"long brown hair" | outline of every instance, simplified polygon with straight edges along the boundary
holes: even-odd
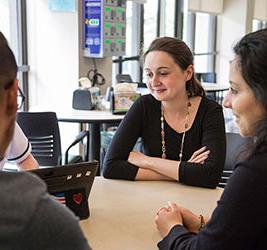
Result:
[[[183,70],[187,70],[188,66],[193,65],[193,55],[189,48],[183,41],[176,38],[170,37],[159,37],[161,38],[156,38],[150,45],[146,52],[143,53],[143,60],[144,62],[147,55],[147,54],[153,51],[160,51],[168,53],[173,59],[178,66]],[[188,93],[189,97],[196,96],[205,96],[205,92],[199,81],[197,79],[194,72],[191,79],[186,82],[186,89]]]

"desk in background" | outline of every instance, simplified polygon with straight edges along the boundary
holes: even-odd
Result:
[[[56,112],[58,121],[63,122],[67,122],[85,124],[89,124],[90,131],[90,135],[89,158],[90,161],[95,160],[100,161],[101,137],[100,125],[104,123],[114,123],[119,122],[123,119],[124,115],[114,115],[109,111],[87,110],[76,110],[71,108],[63,110],[56,109],[51,107],[45,107],[38,106],[31,108],[30,112],[34,112],[51,111]],[[100,170],[98,168],[98,176]]]
[[[229,85],[224,84],[212,83],[202,82],[201,84],[203,87],[208,97],[216,101],[221,105],[222,105],[224,96],[224,93],[229,90]]]
[[[209,215],[214,209],[223,189],[219,188],[215,189],[209,189],[187,186],[175,182],[163,181],[139,181],[109,180],[97,176],[93,185],[89,200],[90,211],[91,215],[89,219],[81,221],[81,227],[92,248],[99,250],[144,250],[150,250],[157,249],[157,244],[161,238],[156,228],[154,220],[157,210],[169,201],[173,201],[182,206],[186,207],[199,214]]]
[[[201,82],[201,84],[206,92],[217,91],[225,91],[229,89],[229,85],[216,83]]]
[[[109,111],[84,110],[80,110],[70,109],[71,110],[55,112],[57,113],[58,120],[61,122],[70,122],[83,124],[85,123],[89,124],[90,130],[90,143],[89,160],[95,160],[100,161],[101,138],[101,136],[100,125],[104,123],[112,123],[119,122],[123,119],[124,115],[114,115]]]

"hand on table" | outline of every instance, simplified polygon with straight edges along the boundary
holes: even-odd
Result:
[[[183,221],[181,211],[178,206],[174,203],[172,203],[168,202],[168,205],[159,209],[155,218],[155,221],[158,229],[162,237],[164,237],[169,233],[173,226],[178,225],[176,224],[183,225]]]
[[[201,222],[200,217],[184,207],[178,206],[174,203],[168,202],[168,205],[165,206],[159,209],[156,216],[155,221],[158,229],[162,237],[165,237],[175,225],[182,225],[187,228],[187,230],[194,233],[198,233],[200,228]]]
[[[201,222],[199,215],[197,215],[190,211],[190,210],[183,207],[179,207],[179,208],[181,212],[183,221],[183,225],[188,229],[188,231],[195,233],[198,233],[200,228]]]

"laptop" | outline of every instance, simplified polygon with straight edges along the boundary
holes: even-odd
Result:
[[[56,200],[65,205],[70,209],[81,219],[87,219],[90,215],[89,207],[88,202],[89,195],[94,181],[98,166],[97,160],[92,162],[84,162],[65,165],[52,167],[42,168],[28,171],[40,177],[47,185],[48,192],[53,196]]]

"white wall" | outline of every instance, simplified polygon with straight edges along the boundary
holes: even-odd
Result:
[[[30,107],[38,105],[41,106],[53,106],[62,108],[66,107],[71,109],[72,103],[72,91],[78,87],[78,79],[86,74],[88,70],[93,68],[93,64],[92,60],[83,56],[83,29],[82,6],[82,1],[76,0],[76,12],[53,12],[48,9],[48,0],[40,0],[36,1],[27,1],[28,42],[29,52],[29,64],[31,68],[29,77],[30,101]],[[102,94],[105,94],[106,87],[111,84],[112,66],[112,58],[105,58],[103,59],[95,59],[99,73],[103,74],[106,80],[106,85],[101,87]]]
[[[83,57],[83,53],[82,49],[83,43],[83,25],[81,0],[76,0],[76,12],[53,12],[48,9],[48,0],[40,0],[36,1],[27,1],[28,46],[29,50],[28,52],[30,69],[29,78],[30,109],[35,106],[48,107],[53,110],[72,109],[72,96],[73,92],[78,86],[78,79],[82,76],[86,76],[86,72],[93,67],[92,59]],[[72,123],[60,123],[60,129],[63,152],[77,133],[78,129],[78,124]],[[108,84],[111,84],[112,64],[111,58],[96,59],[99,73],[103,74],[106,79],[107,84],[101,88],[103,95]]]
[[[237,41],[238,41],[247,33],[252,31],[252,25],[254,0],[224,0],[224,10],[222,15],[218,16],[217,46],[219,53],[217,57],[216,64],[216,70],[218,77],[218,83],[227,83],[229,80],[229,60],[233,59],[233,48]]]
[[[72,94],[74,89],[77,88],[79,75],[78,68],[79,64],[78,33],[78,11],[72,12],[53,12],[48,9],[48,0],[39,0],[37,1],[27,1],[28,46],[29,50],[28,52],[30,69],[29,79],[30,103],[30,108],[34,106],[51,107],[49,110],[53,107],[61,109],[67,108],[71,108],[72,102]],[[60,127],[61,139],[63,153],[77,133],[78,129],[78,124],[59,123]],[[75,154],[79,151],[76,147]]]
[[[30,99],[31,101],[30,106],[40,105],[65,106],[71,107],[72,93],[77,86],[79,57],[78,50],[78,11],[74,12],[53,12],[48,9],[48,0],[41,0],[37,1],[27,1],[28,48],[30,71],[29,79]]]

